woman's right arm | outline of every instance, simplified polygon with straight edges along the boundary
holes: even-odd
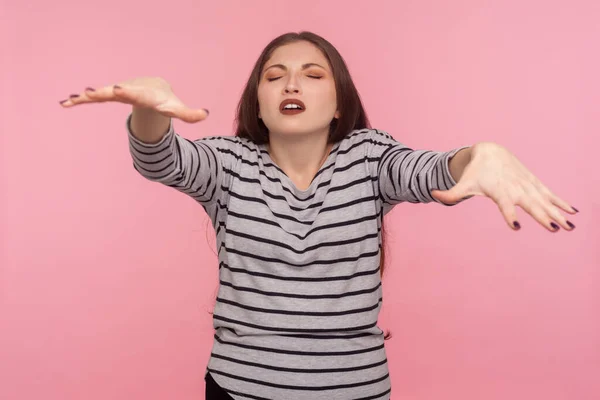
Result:
[[[228,187],[228,176],[223,169],[224,164],[231,169],[231,164],[236,161],[232,157],[232,153],[236,153],[235,149],[227,149],[223,147],[233,147],[236,143],[220,138],[208,138],[192,141],[178,135],[174,130],[172,121],[168,119],[166,127],[157,125],[150,125],[149,120],[142,120],[140,125],[134,125],[136,115],[134,110],[127,119],[127,127],[129,139],[129,145],[134,167],[140,174],[149,180],[161,183],[184,193],[206,206],[215,202],[221,197],[223,186]],[[141,126],[148,126],[150,130],[139,130]]]
[[[204,205],[215,202],[221,196],[222,188],[229,185],[229,173],[238,159],[239,143],[234,138],[216,137],[191,141],[180,136],[173,129],[173,117],[189,123],[199,122],[208,116],[208,111],[204,109],[191,109],[181,102],[173,92],[169,84],[163,78],[145,77],[130,80],[96,90],[87,88],[82,94],[71,95],[69,99],[59,102],[63,107],[68,108],[81,104],[116,102],[132,105],[132,111],[127,120],[127,129],[129,136],[129,146],[135,169],[147,179],[165,184],[189,195]]]

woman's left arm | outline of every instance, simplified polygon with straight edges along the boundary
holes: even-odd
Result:
[[[575,215],[578,211],[553,193],[518,160],[516,156],[504,147],[492,142],[481,142],[455,153],[449,163],[449,170],[457,184],[448,191],[432,190],[431,195],[438,200],[450,204],[455,203],[462,199],[478,195],[491,198],[498,206],[506,221],[512,229],[520,229],[517,218],[515,206],[519,206],[528,213],[544,227],[553,232],[558,231],[559,225],[570,231],[575,227],[560,211]]]

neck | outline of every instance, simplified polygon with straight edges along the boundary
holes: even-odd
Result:
[[[269,136],[269,145],[267,146],[270,156],[275,162],[295,184],[297,188],[303,190],[309,187],[312,180],[325,161],[332,147],[328,142],[328,129],[321,133],[313,133],[305,135],[300,135],[290,136],[271,133]]]

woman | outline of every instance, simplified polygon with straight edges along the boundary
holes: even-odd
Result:
[[[357,91],[342,57],[330,43],[311,32],[285,34],[271,41],[257,60],[238,107],[236,137],[217,136],[190,141],[174,133],[172,117],[191,123],[206,119],[208,110],[191,110],[179,100],[161,78],[139,78],[95,90],[90,88],[60,103],[65,107],[112,100],[134,106],[127,125],[134,167],[146,178],[175,188],[199,201],[211,219],[217,235],[220,285],[213,316],[216,333],[206,375],[207,399],[388,399],[391,391],[383,333],[376,325],[382,300],[381,277],[383,270],[382,228],[384,215],[400,202],[454,204],[474,195],[486,196],[496,202],[510,228],[519,230],[514,205],[519,205],[550,231],[575,228],[559,210],[572,214],[578,212],[552,193],[503,146],[487,142],[443,152],[412,150],[382,131],[370,128]]]

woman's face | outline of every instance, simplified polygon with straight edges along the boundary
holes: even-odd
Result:
[[[321,51],[311,43],[304,41],[300,41],[277,48],[265,65],[261,73],[258,90],[259,115],[271,134],[288,135],[299,135],[325,131],[328,132],[330,123],[334,117],[338,118],[335,83],[328,61]],[[282,101],[293,100],[300,100],[303,104],[303,108],[282,109]]]

